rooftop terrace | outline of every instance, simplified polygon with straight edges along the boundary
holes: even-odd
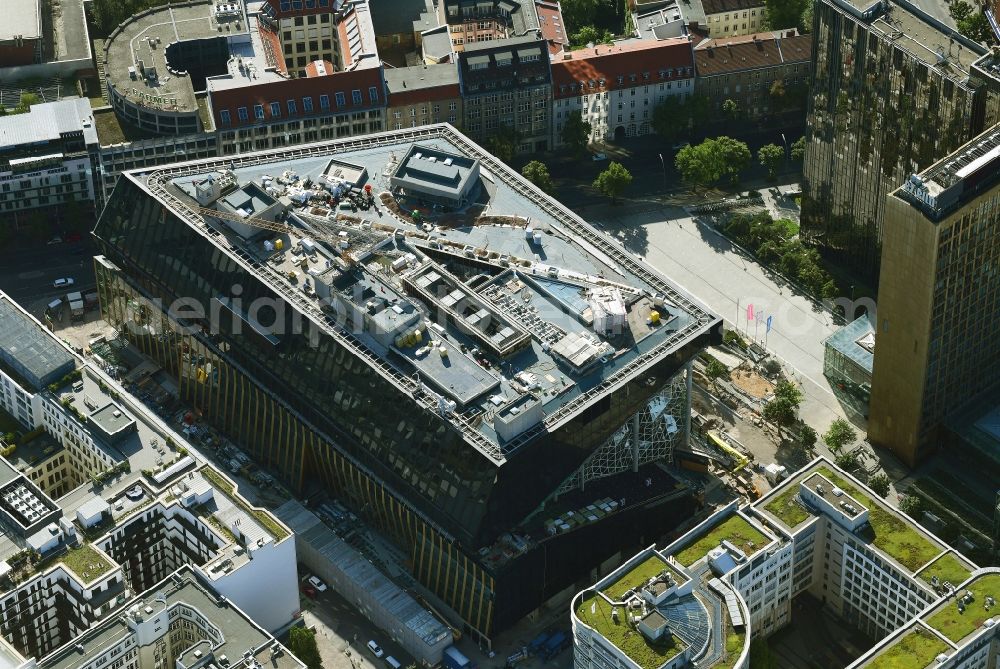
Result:
[[[707,555],[709,551],[721,545],[723,541],[727,541],[744,552],[747,557],[751,557],[770,542],[768,538],[741,516],[735,514],[708,529],[693,543],[679,551],[675,556],[680,563],[686,566],[690,566]]]
[[[499,462],[543,430],[555,429],[653,364],[708,333],[719,321],[675,286],[448,126],[432,126],[295,149],[173,165],[158,170],[129,172],[193,227],[210,231],[209,238],[248,271],[261,276],[279,294],[391,382],[434,411],[444,414],[487,456]],[[333,155],[365,168],[369,181],[374,193],[386,193],[393,167],[416,143],[481,161],[481,187],[488,196],[488,215],[422,207],[423,221],[415,224],[404,209],[398,216],[375,208],[337,215],[314,184]],[[434,328],[416,327],[422,334],[346,330],[323,310],[354,284],[376,296],[405,293],[403,278],[426,259],[447,260],[448,273],[505,319],[523,325],[531,336],[527,344],[503,359],[478,351],[485,347],[467,323],[443,322],[421,300],[401,299],[392,306],[419,309],[419,322],[436,322]],[[190,195],[190,183],[231,167],[237,183],[278,183],[269,175],[294,174],[277,191],[291,202],[287,225],[269,227],[289,236],[289,248],[265,251],[265,240],[249,241],[215,219],[202,217]],[[372,248],[356,250],[348,243],[349,266],[333,267],[335,289],[323,289],[324,279],[317,274],[313,291],[273,268],[272,257],[298,251],[302,238],[310,239],[329,256],[340,256],[342,249],[325,228],[332,223],[361,232],[378,232],[385,237]],[[477,397],[473,392],[450,393],[448,371],[414,360],[446,355],[452,366],[471,365],[499,378],[499,386]],[[588,294],[600,286],[620,290],[628,313],[619,333],[594,332]],[[521,431],[507,439],[500,436],[489,417],[527,394],[537,395],[543,408],[537,421],[525,419]],[[552,343],[568,336],[591,348],[584,366],[566,363]],[[469,281],[476,273],[496,277],[509,272],[504,283]],[[311,195],[303,195],[305,177],[313,180]],[[463,405],[449,411],[441,398]]]
[[[603,597],[592,592],[578,598],[575,609],[575,614],[578,619],[595,630],[618,648],[643,669],[656,669],[684,650],[686,646],[682,640],[669,631],[659,643],[653,644],[643,634],[626,623],[624,610],[616,619],[611,613],[615,607]]]

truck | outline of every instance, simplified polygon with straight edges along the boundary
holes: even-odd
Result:
[[[529,651],[532,655],[537,655],[544,646],[550,637],[550,633],[546,631],[541,633],[530,642],[527,647]]]
[[[70,307],[71,316],[75,318],[84,316],[84,302],[82,294],[77,291],[68,293],[66,297]]]
[[[445,669],[476,669],[476,665],[463,654],[454,646],[450,646],[444,649],[442,659],[442,664]]]
[[[572,639],[565,631],[557,631],[546,641],[539,654],[546,661],[555,657],[565,649],[571,645]]]

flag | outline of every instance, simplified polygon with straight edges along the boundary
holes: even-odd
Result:
[[[751,321],[754,320],[754,310],[753,305],[752,303],[748,304],[746,314],[747,321]]]
[[[766,323],[766,332],[769,333],[769,332],[772,328],[773,315],[769,315],[767,318]]]
[[[596,614],[596,602],[595,600],[592,604],[591,609],[591,615]]]
[[[764,314],[763,312],[757,311],[755,315],[756,321],[759,323],[764,321]]]

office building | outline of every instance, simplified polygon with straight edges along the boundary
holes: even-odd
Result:
[[[464,105],[463,131],[475,140],[482,141],[498,134],[514,138],[516,152],[546,151],[550,141],[552,95],[551,76],[547,43],[533,36],[506,39],[500,42],[485,41],[467,47],[458,54],[458,69]]]
[[[233,483],[182,445],[186,439],[165,427],[143,404],[131,398],[102,368],[84,362],[10,299],[0,293],[0,328],[4,344],[0,357],[0,389],[3,409],[20,423],[24,435],[0,463],[0,516],[5,528],[0,547],[0,635],[23,656],[43,659],[100,622],[121,613],[132,594],[149,590],[177,569],[187,566],[266,629],[278,630],[292,620],[299,607],[294,536],[277,518],[245,501]]]
[[[882,250],[885,198],[914,173],[936,162],[1000,120],[1000,72],[986,48],[958,34],[951,26],[947,5],[933,3],[922,9],[907,2],[823,0],[814,6],[813,78],[811,84],[803,184],[802,235],[875,284]]]
[[[794,599],[807,593],[817,605],[880,642],[851,667],[929,666],[943,653],[935,666],[958,667],[989,666],[963,663],[993,638],[992,624],[978,613],[952,628],[945,623],[967,588],[973,590],[977,608],[993,608],[986,596],[1000,594],[1000,582],[990,569],[980,569],[821,456],[751,505],[738,509],[733,502],[660,551],[652,546],[575,597],[571,613],[575,642],[574,667],[583,669],[599,666],[623,669],[680,669],[684,667],[747,667],[750,640],[766,637],[792,622]],[[929,657],[922,648],[912,665],[871,661],[896,642],[899,631],[911,628],[916,615],[943,632],[928,634]],[[946,609],[950,612],[935,621],[933,612]]]
[[[97,625],[36,663],[37,669],[157,669],[164,667],[195,669],[202,667],[225,667],[229,669],[302,669],[306,667],[266,629],[261,626],[190,567],[182,567],[143,593],[127,601],[122,607],[122,614]]]
[[[583,120],[591,124],[590,142],[597,142],[651,134],[654,108],[671,96],[691,96],[694,90],[694,66],[690,40],[683,36],[664,40],[643,40],[565,51],[551,63],[554,112],[552,128],[552,146],[561,146],[564,122],[573,114],[580,113]]]
[[[48,103],[35,104],[27,113],[0,117],[0,215],[57,205],[70,201],[94,201],[94,177],[97,170],[99,145],[90,104],[87,99],[69,99]]]
[[[718,339],[718,320],[659,275],[605,242],[589,226],[448,126],[431,126],[277,152],[177,165],[124,176],[95,230],[104,255],[96,261],[104,317],[176,379],[182,399],[301,490],[319,484],[395,541],[410,557],[414,575],[486,640],[567,588],[593,565],[617,553],[632,527],[652,535],[691,511],[690,492],[654,463],[668,458],[688,432],[688,361],[705,343]],[[225,213],[217,203],[236,193],[262,190],[280,204],[279,216]],[[457,177],[461,197],[431,203],[418,189]],[[198,327],[182,327],[170,306],[180,295],[202,302],[205,316],[183,315]]]
[[[936,449],[942,422],[997,389],[1000,366],[1000,347],[995,336],[993,322],[1000,307],[1000,294],[997,289],[1000,256],[1000,126],[996,126],[910,178],[887,198],[885,209],[884,244],[876,326],[877,352],[874,359],[869,436],[873,442],[887,447],[912,466]]]
[[[699,94],[707,97],[716,118],[724,118],[723,105],[728,99],[736,103],[738,117],[756,120],[776,114],[801,110],[806,101],[803,93],[808,82],[812,35],[799,35],[793,30],[748,35],[740,37],[703,40],[695,46],[694,56],[697,79],[696,88]]]

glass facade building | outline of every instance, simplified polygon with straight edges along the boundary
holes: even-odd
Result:
[[[994,71],[973,64],[988,51],[910,4],[856,0],[822,0],[815,5],[813,24],[813,69],[803,181],[802,234],[873,283],[877,282],[883,236],[885,198],[912,174],[952,152],[998,120],[1000,81]]]
[[[519,619],[636,537],[627,533],[640,526],[645,536],[681,519],[690,506],[672,490],[651,489],[633,497],[649,496],[651,505],[674,498],[674,507],[651,519],[648,513],[621,513],[616,521],[597,523],[585,531],[549,537],[542,553],[528,549],[517,560],[489,563],[482,556],[551,499],[555,490],[616,432],[649,409],[650,400],[666,387],[683,383],[687,361],[718,334],[713,326],[655,361],[613,393],[608,393],[562,425],[531,440],[503,458],[489,457],[443,416],[415,402],[405,387],[390,382],[330,331],[303,316],[262,274],[250,271],[235,253],[180,217],[145,188],[141,176],[125,175],[119,182],[95,230],[103,255],[95,261],[98,289],[104,318],[176,379],[183,400],[300,491],[319,485],[338,497],[408,551],[413,575],[461,615],[470,628],[486,637]],[[247,325],[238,304],[264,299],[274,306],[258,320],[277,323],[266,332]],[[217,326],[209,328],[209,315],[190,315],[177,306],[182,299],[215,309]],[[542,554],[566,553],[570,568],[536,562]]]

